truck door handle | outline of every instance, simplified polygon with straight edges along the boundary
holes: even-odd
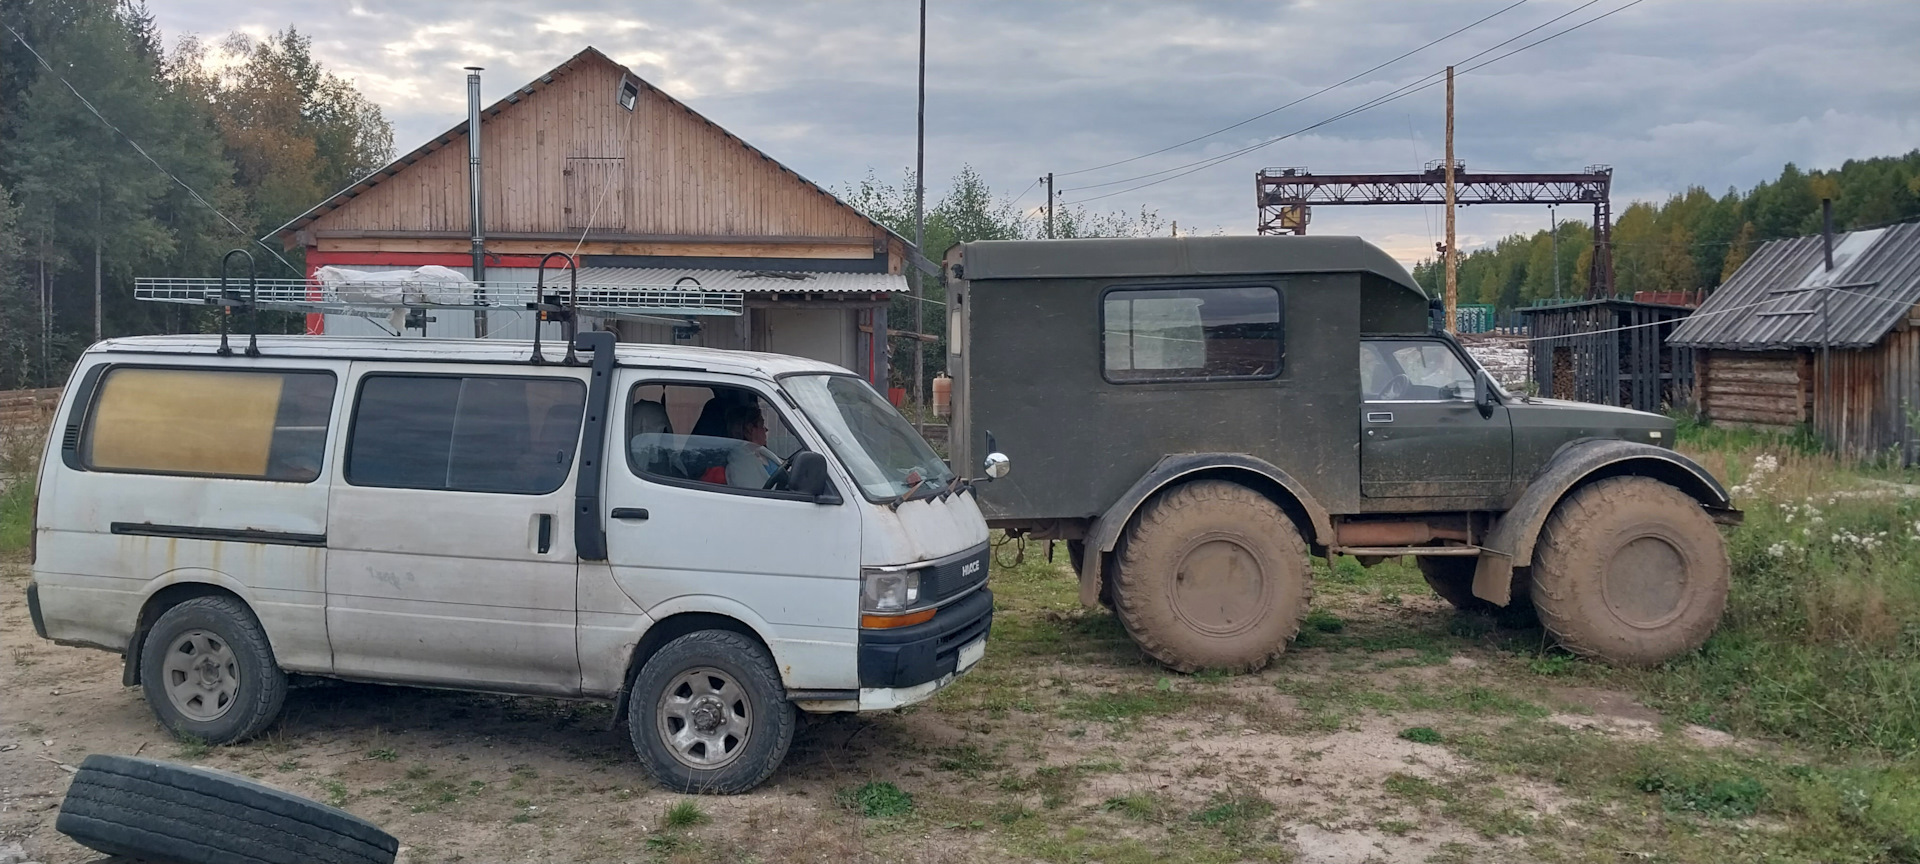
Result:
[[[646,521],[650,515],[647,509],[642,508],[620,507],[612,510],[610,515],[615,519],[637,521]]]
[[[1391,412],[1369,412],[1366,416],[1367,422],[1374,423],[1389,423],[1393,422],[1394,416]]]

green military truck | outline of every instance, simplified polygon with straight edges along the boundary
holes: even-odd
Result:
[[[1531,609],[1560,644],[1574,652],[1625,665],[1651,665],[1699,647],[1726,606],[1730,565],[1718,528],[1740,519],[1723,486],[1701,466],[1672,450],[1674,423],[1656,414],[1507,393],[1436,322],[1434,306],[1405,269],[1375,246],[1346,237],[1209,237],[973,242],[949,253],[955,465],[971,465],[996,444],[1019,460],[1021,470],[980,489],[990,525],[1033,538],[1067,540],[1085,604],[1106,603],[1145,652],[1175,670],[1258,669],[1284,650],[1308,610],[1312,556],[1354,555],[1364,564],[1411,555],[1438,594],[1458,607]]]

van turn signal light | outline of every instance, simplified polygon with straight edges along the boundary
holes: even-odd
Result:
[[[917,624],[932,620],[935,616],[937,609],[930,608],[914,612],[897,615],[886,615],[864,614],[861,617],[860,627],[870,629],[882,629],[903,627]]]

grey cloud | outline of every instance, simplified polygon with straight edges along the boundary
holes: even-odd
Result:
[[[1477,167],[1569,171],[1594,162],[1614,165],[1619,198],[1658,199],[1696,183],[1716,192],[1770,178],[1786,160],[1817,166],[1920,146],[1920,65],[1909,40],[1920,28],[1920,4],[1670,0],[1646,3],[1459,79],[1459,153]],[[328,66],[356,78],[396,122],[396,144],[405,149],[457,122],[464,113],[460,66],[484,64],[491,99],[592,44],[812,179],[831,185],[856,180],[870,169],[890,180],[913,161],[915,3],[612,2],[606,0],[305,3],[263,0],[242,8],[210,0],[154,0],[154,10],[168,34],[300,25]],[[1002,193],[1015,194],[1046,170],[1064,172],[1136,156],[1291,101],[1506,5],[1511,0],[1047,3],[933,0],[928,30],[928,173],[936,182],[971,163]],[[1154,209],[1186,230],[1251,232],[1255,220],[1252,173],[1262,165],[1307,165],[1317,170],[1409,170],[1441,153],[1442,89],[1437,87],[1186,177],[1090,203],[1093,208]],[[1361,81],[1200,144],[1103,171],[1060,178],[1063,188],[1159,171],[1295,130],[1480,51],[1578,5],[1574,0],[1535,0]],[[1410,260],[1428,250],[1437,215],[1418,208],[1320,208],[1314,231],[1365,234]],[[1547,223],[1536,208],[1470,208],[1462,218],[1463,246]],[[1626,2],[1603,0],[1515,46]],[[1120,185],[1068,194],[1068,199],[1126,188]]]

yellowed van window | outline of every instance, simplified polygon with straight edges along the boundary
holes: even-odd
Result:
[[[326,372],[273,372],[122,367],[110,370],[102,381],[95,408],[90,413],[84,447],[84,463],[91,470],[212,476],[305,482],[317,479],[322,465],[335,385],[334,375]]]

